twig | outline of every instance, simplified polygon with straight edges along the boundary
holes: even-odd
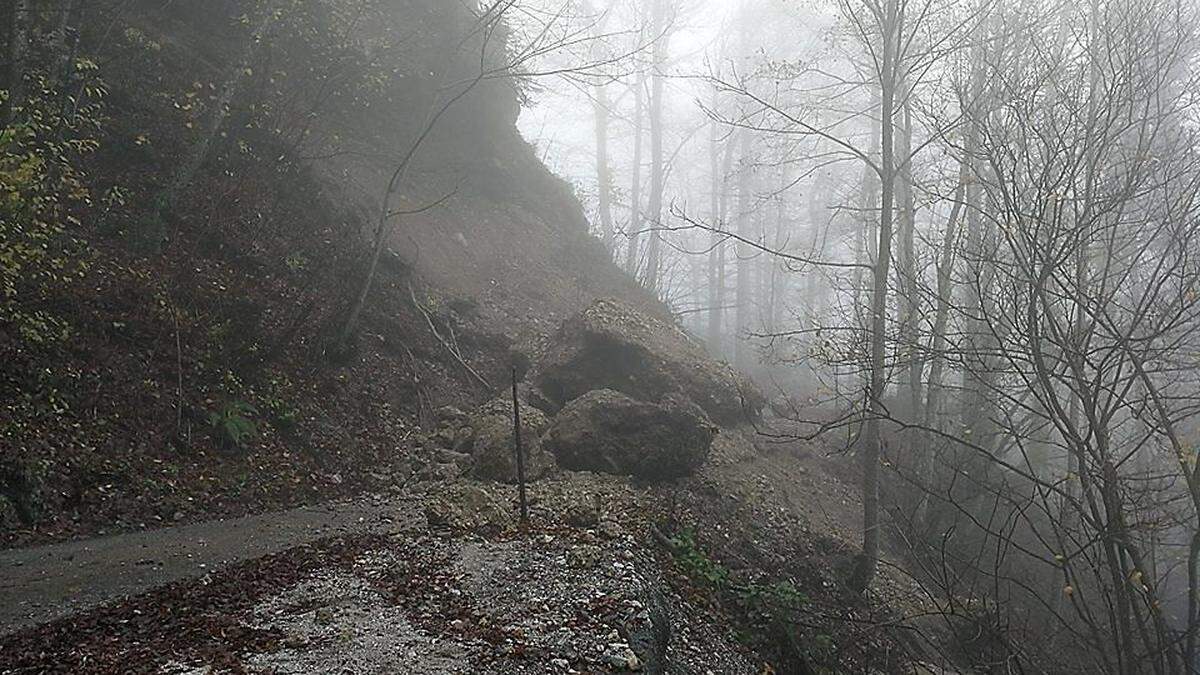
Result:
[[[404,342],[399,343],[407,355],[411,364],[414,388],[416,389],[418,410],[418,424],[423,428],[428,428],[433,421],[434,416],[431,404],[429,403],[427,395],[423,386],[418,363],[412,351]]]
[[[677,555],[679,551],[675,543],[660,530],[657,525],[651,524],[649,530],[652,537],[658,543],[666,549],[673,555]]]
[[[183,375],[181,342],[178,319],[178,311],[172,300],[170,304],[175,337],[177,355],[177,393],[176,416],[176,435],[181,437],[182,431],[183,389]]]
[[[413,304],[423,316],[433,335],[439,342],[458,362],[472,376],[490,392],[494,392],[494,389],[486,379],[467,363],[459,351],[445,340],[437,329],[429,313],[417,299],[411,283],[408,283],[410,294]]]

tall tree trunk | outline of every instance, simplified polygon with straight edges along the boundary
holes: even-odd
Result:
[[[829,172],[821,171],[816,174],[807,200],[806,207],[808,224],[807,255],[817,260],[825,259],[827,252],[825,238],[828,221],[826,212],[827,204],[823,199],[835,189]],[[813,266],[804,277],[804,295],[806,315],[812,321],[817,321],[824,314],[830,289],[819,267]]]
[[[946,332],[953,295],[953,279],[952,272],[955,246],[965,189],[965,181],[968,175],[965,163],[961,163],[958,183],[943,238],[937,266],[937,303],[929,350],[929,360],[930,364],[922,422],[926,428],[938,428],[941,403],[943,369],[945,361],[943,352],[946,348]],[[932,484],[924,487],[915,509],[913,519],[919,531],[926,530],[929,522],[928,513],[933,479],[935,439],[932,434],[926,434],[923,446],[915,451],[919,453],[916,459],[917,477]]]
[[[892,250],[893,206],[895,194],[894,113],[897,78],[898,24],[898,0],[886,0],[881,23],[883,45],[879,76],[881,88],[881,193],[877,253],[873,271],[873,284],[871,307],[869,382],[866,405],[866,419],[861,457],[863,474],[863,541],[862,552],[851,580],[853,587],[860,592],[866,591],[873,579],[878,565],[880,539],[879,496],[879,468],[883,443],[880,419],[886,412],[882,401],[886,379],[887,290]]]
[[[52,35],[52,51],[56,62],[54,71],[51,75],[55,84],[62,88],[65,96],[65,87],[68,81],[73,65],[75,49],[78,39],[78,32],[72,25],[79,4],[78,0],[61,0],[62,4],[58,9],[58,15],[55,29]]]
[[[219,134],[229,114],[230,106],[239,86],[255,59],[267,31],[275,20],[275,2],[269,2],[264,6],[263,11],[240,56],[226,76],[199,138],[187,152],[164,196],[163,205],[169,209],[173,207],[180,194],[190,185],[208,157],[211,146]]]
[[[643,153],[644,97],[646,78],[644,70],[639,70],[634,87],[634,141],[632,173],[630,197],[630,217],[625,265],[626,273],[637,279],[639,270],[639,243],[642,224],[641,198]]]
[[[899,203],[897,211],[899,244],[897,272],[900,306],[900,327],[901,354],[900,361],[904,368],[903,387],[907,389],[909,401],[908,419],[917,422],[923,419],[922,377],[924,370],[922,351],[920,347],[920,330],[921,296],[916,269],[915,236],[915,210],[912,165],[912,124],[911,103],[906,96],[901,106],[900,135],[896,152],[898,165],[896,192]]]
[[[735,136],[730,136],[724,143],[723,158],[719,167],[713,167],[717,173],[716,189],[716,214],[715,219],[721,229],[720,233],[714,232],[713,248],[715,273],[715,287],[712,299],[714,310],[710,315],[709,336],[710,348],[714,355],[723,355],[726,335],[724,329],[728,289],[728,269],[727,260],[728,246],[727,237],[723,234],[728,226],[729,190],[728,182],[737,145]]]
[[[593,107],[596,150],[596,166],[598,210],[602,242],[610,257],[615,255],[614,228],[612,214],[612,172],[609,160],[609,129],[610,113],[607,86],[603,81],[597,81],[593,88]],[[590,57],[594,63],[603,63],[607,60],[606,43],[603,34],[604,27],[609,12],[605,11],[596,22],[592,31],[593,44]],[[584,6],[587,10],[592,11],[590,0],[584,0]]]
[[[597,184],[598,188],[598,208],[602,240],[606,250],[612,255],[614,248],[614,232],[611,209],[612,175],[608,154],[609,104],[606,85],[597,84],[595,88],[594,110],[595,118]]]
[[[12,0],[9,5],[8,21],[9,25],[8,40],[8,72],[6,76],[9,97],[5,100],[0,121],[6,127],[15,120],[15,111],[24,104],[24,86],[25,58],[28,50],[30,11],[29,0]]]
[[[663,70],[666,64],[667,36],[665,32],[667,0],[653,0],[652,33],[656,37],[653,49],[653,71],[651,80],[650,117],[651,164],[651,182],[647,212],[649,216],[651,230],[648,248],[648,257],[645,287],[653,292],[658,293],[662,235],[659,230],[662,225],[662,205],[664,185],[663,128]]]
[[[782,311],[789,277],[784,274],[778,260],[773,256],[763,256],[769,268],[768,283],[768,299],[766,315],[766,328],[768,333],[775,333],[782,322]],[[785,166],[781,165],[779,171],[780,184],[778,189],[773,239],[770,245],[772,250],[779,251],[783,250],[789,237],[785,195],[789,182]]]
[[[769,288],[769,256],[763,254],[762,249],[768,245],[767,229],[768,210],[765,204],[758,204],[755,213],[753,238],[758,247],[752,254],[753,266],[752,272],[754,282],[752,300],[753,311],[750,316],[751,324],[751,332],[761,332],[766,322],[766,310]],[[754,194],[764,194],[767,190],[764,177],[765,172],[759,172],[755,174]]]
[[[745,241],[752,241],[751,176],[753,158],[751,154],[751,138],[748,130],[741,128],[738,132],[739,155],[737,212],[735,216],[737,220],[736,230],[739,240],[735,246],[735,298],[734,319],[736,333],[734,343],[734,366],[741,370],[746,370],[751,364],[751,347],[744,338],[749,327],[751,311],[750,298],[753,285],[752,264],[752,249]]]
[[[857,264],[869,263],[873,265],[876,259],[878,219],[877,213],[880,185],[880,178],[876,170],[866,163],[864,166],[858,207],[861,225],[855,239],[855,260]],[[865,278],[864,268],[860,266],[855,268],[853,281],[854,305],[857,313],[870,305],[870,287]],[[871,122],[869,145],[871,157],[878,163],[878,149],[881,142],[879,125]],[[878,111],[880,104],[877,90],[872,95],[870,106],[871,111]],[[856,317],[860,326],[866,326],[870,321],[859,313]]]
[[[77,0],[67,0],[62,7],[55,38],[57,57],[57,63],[53,77],[58,90],[58,101],[57,106],[59,117],[55,134],[56,139],[60,140],[83,97],[83,82],[73,82],[81,38],[81,27],[87,24],[87,12],[90,6]]]
[[[710,352],[715,355],[720,354],[722,311],[718,298],[721,294],[718,289],[719,267],[723,251],[722,221],[720,212],[721,194],[723,183],[720,158],[720,126],[715,119],[710,124],[709,158],[710,162],[710,217],[713,230],[710,234],[710,249],[708,253],[707,280],[708,323],[707,330],[707,342]],[[715,113],[719,101],[717,88],[713,87],[712,107]]]

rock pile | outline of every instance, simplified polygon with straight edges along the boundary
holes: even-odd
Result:
[[[473,460],[472,475],[481,479],[510,483],[517,482],[517,470],[513,418],[513,404],[510,398],[501,396],[480,407],[471,421],[473,432]],[[542,446],[541,437],[549,425],[549,420],[543,412],[527,405],[521,405],[521,435],[524,458],[526,480],[533,481],[543,477],[553,468],[554,461]]]
[[[521,432],[527,481],[535,481],[549,474],[556,464],[566,469],[629,475],[652,481],[674,479],[688,475],[703,465],[720,424],[733,425],[760,415],[764,396],[726,365],[709,358],[701,347],[678,328],[612,300],[600,300],[562,326],[555,341],[526,384],[521,385]],[[468,414],[452,407],[437,410],[438,430],[429,438],[438,448],[422,475],[429,478],[454,477],[466,472],[478,479],[507,483],[517,482],[512,399],[504,394]]]

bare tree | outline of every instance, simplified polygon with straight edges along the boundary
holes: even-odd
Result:
[[[668,43],[668,0],[651,0],[651,34],[655,36],[653,48],[650,99],[649,104],[651,159],[649,200],[647,208],[647,215],[654,226],[649,235],[647,271],[644,280],[644,285],[653,291],[658,291],[661,260],[661,237],[658,228],[662,221],[665,172],[663,149],[664,121],[664,82]]]

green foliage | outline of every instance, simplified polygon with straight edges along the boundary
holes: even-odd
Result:
[[[717,589],[724,589],[729,582],[730,574],[728,568],[713,560],[696,544],[694,533],[690,530],[685,530],[669,540],[673,546],[676,561],[687,575],[692,578],[703,582]]]
[[[257,409],[250,404],[243,401],[233,401],[226,403],[217,410],[210,413],[209,423],[223,443],[230,447],[238,449],[244,449],[247,442],[259,436],[258,425],[250,418],[259,414]]]
[[[697,542],[693,530],[684,530],[679,534],[670,538],[669,542],[676,562],[689,577],[723,594],[746,620],[748,625],[736,627],[735,632],[744,643],[752,644],[765,633],[771,635],[771,640],[781,645],[783,653],[800,653],[810,668],[816,668],[818,672],[835,672],[821,667],[820,662],[836,662],[835,645],[831,636],[821,633],[804,636],[798,636],[794,624],[794,616],[808,607],[811,600],[790,581],[786,580],[764,583],[753,581],[742,583],[734,579],[730,570],[707,555]]]
[[[745,607],[753,611],[772,613],[780,611],[793,611],[798,610],[808,604],[809,600],[803,593],[798,590],[792,582],[786,580],[763,585],[753,583],[735,588],[739,602]]]
[[[91,204],[91,194],[82,167],[83,159],[99,147],[101,102],[107,90],[95,74],[96,64],[82,58],[75,63],[74,78],[65,85],[57,84],[38,72],[26,74],[26,90],[32,94],[14,105],[12,122],[0,131],[0,323],[12,326],[25,344],[38,345],[63,340],[69,335],[69,325],[42,308],[49,293],[80,277],[86,268],[82,244],[70,233],[79,223],[75,213]],[[75,87],[68,96],[62,87]]]
[[[285,375],[270,379],[265,400],[266,409],[274,427],[280,431],[287,432],[294,428],[299,421],[300,411],[290,404],[285,398],[286,392],[290,391],[293,387],[289,379]]]
[[[780,611],[797,611],[809,603],[809,599],[790,582],[785,580],[766,584],[751,582],[743,584],[734,582],[729,569],[711,558],[699,547],[692,530],[685,530],[670,539],[673,548],[676,561],[688,576],[718,590],[730,591],[743,608],[751,612],[771,614]]]
[[[290,253],[285,260],[286,265],[289,270],[295,273],[303,272],[307,270],[309,263],[308,259],[300,253]]]

